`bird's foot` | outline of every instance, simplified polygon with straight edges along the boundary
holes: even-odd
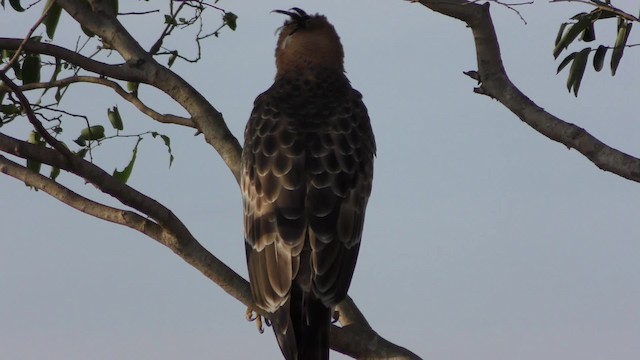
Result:
[[[264,318],[264,323],[263,321],[263,317],[251,308],[247,308],[245,315],[246,320],[251,322],[255,321],[257,329],[261,335],[264,331],[264,327],[263,324],[266,324],[267,326],[271,326],[271,325],[270,321],[266,318]]]

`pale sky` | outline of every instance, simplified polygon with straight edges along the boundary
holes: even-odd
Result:
[[[377,332],[427,359],[519,360],[560,359],[640,359],[640,185],[599,170],[583,156],[538,134],[497,102],[472,92],[475,83],[461,72],[477,69],[471,33],[462,23],[405,1],[324,1],[219,2],[220,6],[239,15],[237,31],[222,30],[220,37],[203,42],[203,60],[195,66],[178,61],[172,69],[193,84],[224,115],[230,129],[240,140],[255,97],[273,82],[275,31],[285,18],[269,11],[297,6],[327,15],[344,41],[347,73],[354,87],[364,94],[378,146],[373,193],[369,204],[361,251],[350,293]],[[280,353],[270,328],[262,336],[244,318],[245,307],[165,248],[133,230],[89,217],[11,178],[0,176],[0,247],[0,359],[24,360],[127,359],[279,359]],[[159,139],[144,139],[129,184],[172,208],[201,243],[240,274],[247,276],[241,227],[241,200],[236,182],[215,151],[191,130],[153,122],[109,90],[82,85],[72,87],[62,105],[71,112],[88,114],[91,123],[107,125],[106,108],[118,105],[125,121],[125,134],[154,129],[171,137],[175,161],[169,170],[166,150]],[[538,3],[518,7],[528,24],[507,8],[492,4],[492,12],[507,72],[521,90],[549,112],[586,129],[607,144],[638,157],[640,153],[640,120],[637,114],[640,50],[627,48],[616,77],[588,69],[577,99],[565,90],[566,70],[556,77],[552,48],[559,24],[580,11],[591,11],[586,5]],[[126,165],[135,141],[129,138],[105,145],[94,154],[95,162],[109,172]],[[163,28],[161,14],[122,19],[147,49]],[[24,36],[41,9],[24,16],[9,10],[0,11],[0,36]],[[160,111],[186,115],[166,95],[142,86],[141,98]],[[74,48],[79,26],[64,15],[54,43]],[[90,186],[63,173],[59,181],[94,199],[117,205]],[[188,55],[196,50],[187,35],[172,37],[165,43]],[[2,133],[25,138],[30,130],[23,118],[1,128]],[[616,21],[596,25],[597,36],[611,44]],[[69,140],[83,127],[82,121],[66,117],[65,133]],[[120,2],[121,10],[148,8],[149,2]],[[617,5],[636,14],[637,3],[622,0]],[[211,28],[217,27],[219,13],[207,10]],[[105,61],[121,62],[116,53]],[[632,33],[630,43],[640,39]]]

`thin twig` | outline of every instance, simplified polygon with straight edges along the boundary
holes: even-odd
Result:
[[[47,16],[50,10],[55,3],[55,1],[50,1],[39,19],[35,23],[24,38],[20,45],[13,56],[9,61],[3,68],[1,71],[5,74],[8,70],[19,57],[25,44],[31,37],[33,33],[36,29],[44,20]]]
[[[150,54],[153,55],[157,53],[160,49],[165,38],[170,35],[173,30],[176,26],[172,22],[168,22],[165,28],[160,36],[152,46],[149,51]],[[171,17],[175,22],[175,19],[178,14],[186,4],[185,2],[179,5],[175,12],[173,12],[173,2],[170,2],[170,9]]]
[[[161,11],[158,9],[155,10],[144,11],[136,12],[128,12],[118,13],[118,16],[133,15],[145,15],[153,13],[157,13]]]
[[[5,72],[0,72],[0,78],[16,96],[23,108],[23,110],[26,114],[29,121],[40,135],[44,138],[47,143],[61,153],[66,157],[70,157],[73,156],[72,152],[50,134],[36,117],[30,105],[29,101],[17,85],[7,76]]]
[[[525,25],[527,25],[527,22],[522,15],[518,10],[514,8],[514,6],[529,5],[535,3],[532,1],[523,2],[515,3],[508,3],[497,0],[488,0],[501,5],[514,12],[518,15]]]
[[[155,120],[161,123],[174,124],[180,125],[192,128],[197,128],[191,119],[171,114],[161,114],[146,105],[136,96],[132,93],[128,92],[117,83],[111,80],[102,77],[82,76],[72,76],[67,78],[61,79],[51,82],[33,83],[24,85],[19,88],[23,91],[27,91],[37,89],[66,86],[75,83],[92,83],[106,86],[113,89],[116,93],[136,107],[141,112]]]
[[[640,18],[639,18],[624,11],[609,4],[602,2],[595,3],[595,2],[583,0],[550,0],[549,3],[568,2],[576,2],[590,5],[596,8],[604,10],[611,12],[628,20],[636,22],[640,22]]]

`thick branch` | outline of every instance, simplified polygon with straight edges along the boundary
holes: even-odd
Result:
[[[157,224],[134,212],[104,205],[84,197],[45,176],[34,172],[21,165],[12,161],[1,155],[0,156],[0,172],[15,178],[24,182],[28,185],[43,191],[62,202],[77,210],[100,219],[129,227],[142,233],[158,241],[161,241],[163,229]]]
[[[489,4],[479,5],[474,2],[455,0],[420,0],[420,3],[435,11],[466,22],[471,28],[474,36],[478,67],[477,76],[482,85],[474,91],[494,98],[505,106],[523,121],[549,139],[559,142],[570,148],[576,149],[602,170],[608,171],[633,181],[640,182],[640,159],[624,153],[605,144],[590,134],[584,129],[573,124],[566,122],[547,112],[524,95],[509,79],[503,66],[497,38],[489,10]]]
[[[27,159],[31,159],[69,171],[84,178],[104,192],[108,193],[125,204],[151,217],[158,222],[147,220],[134,212],[112,208],[81,197],[53,181],[0,156],[0,171],[23,181],[44,191],[63,202],[79,210],[102,219],[130,227],[149,236],[167,247],[222,288],[228,293],[248,307],[254,308],[248,282],[218,259],[200,244],[173,213],[162,205],[113,178],[95,165],[77,157],[73,159],[74,164],[70,165],[68,159],[55,150],[25,142],[0,133],[0,150],[13,155]],[[400,359],[419,359],[415,354],[382,338],[371,328],[349,297],[340,307],[341,322],[345,328],[332,327],[331,345],[334,350],[362,359],[386,359],[390,353]]]
[[[405,348],[394,344],[381,337],[374,331],[358,324],[353,324],[340,328],[333,326],[330,336],[331,347],[344,354],[357,359],[371,360],[394,359],[421,360],[421,358]]]
[[[97,166],[76,156],[66,157],[55,150],[41,146],[30,144],[0,133],[0,150],[22,158],[35,160],[68,171],[81,177],[102,191],[117,199],[124,204],[150,217],[158,223],[163,229],[160,238],[154,238],[170,249],[217,284],[228,293],[248,306],[252,303],[249,286],[245,280],[204,248],[193,236],[182,222],[167,208],[155,200],[150,198],[116,179]]]
[[[405,348],[392,343],[383,338],[372,328],[351,297],[347,296],[348,297],[335,308],[339,313],[339,320],[342,327],[340,328],[334,326],[330,338],[332,348],[346,355],[359,359],[420,359],[420,357]]]
[[[339,321],[343,327],[348,326],[353,324],[357,324],[372,331],[372,329],[370,325],[351,297],[347,296],[341,303],[337,305],[336,309],[339,313]]]

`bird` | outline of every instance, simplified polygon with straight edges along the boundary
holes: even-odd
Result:
[[[300,8],[274,11],[289,17],[279,31],[275,53],[276,73],[273,84],[255,99],[254,106],[244,132],[244,144],[241,160],[241,187],[243,203],[245,249],[251,290],[255,306],[266,312],[284,358],[288,360],[312,360],[329,359],[329,335],[335,305],[345,299],[353,276],[361,241],[366,207],[371,193],[376,145],[367,109],[360,93],[352,87],[345,73],[343,47],[334,26],[321,14],[310,15]]]

